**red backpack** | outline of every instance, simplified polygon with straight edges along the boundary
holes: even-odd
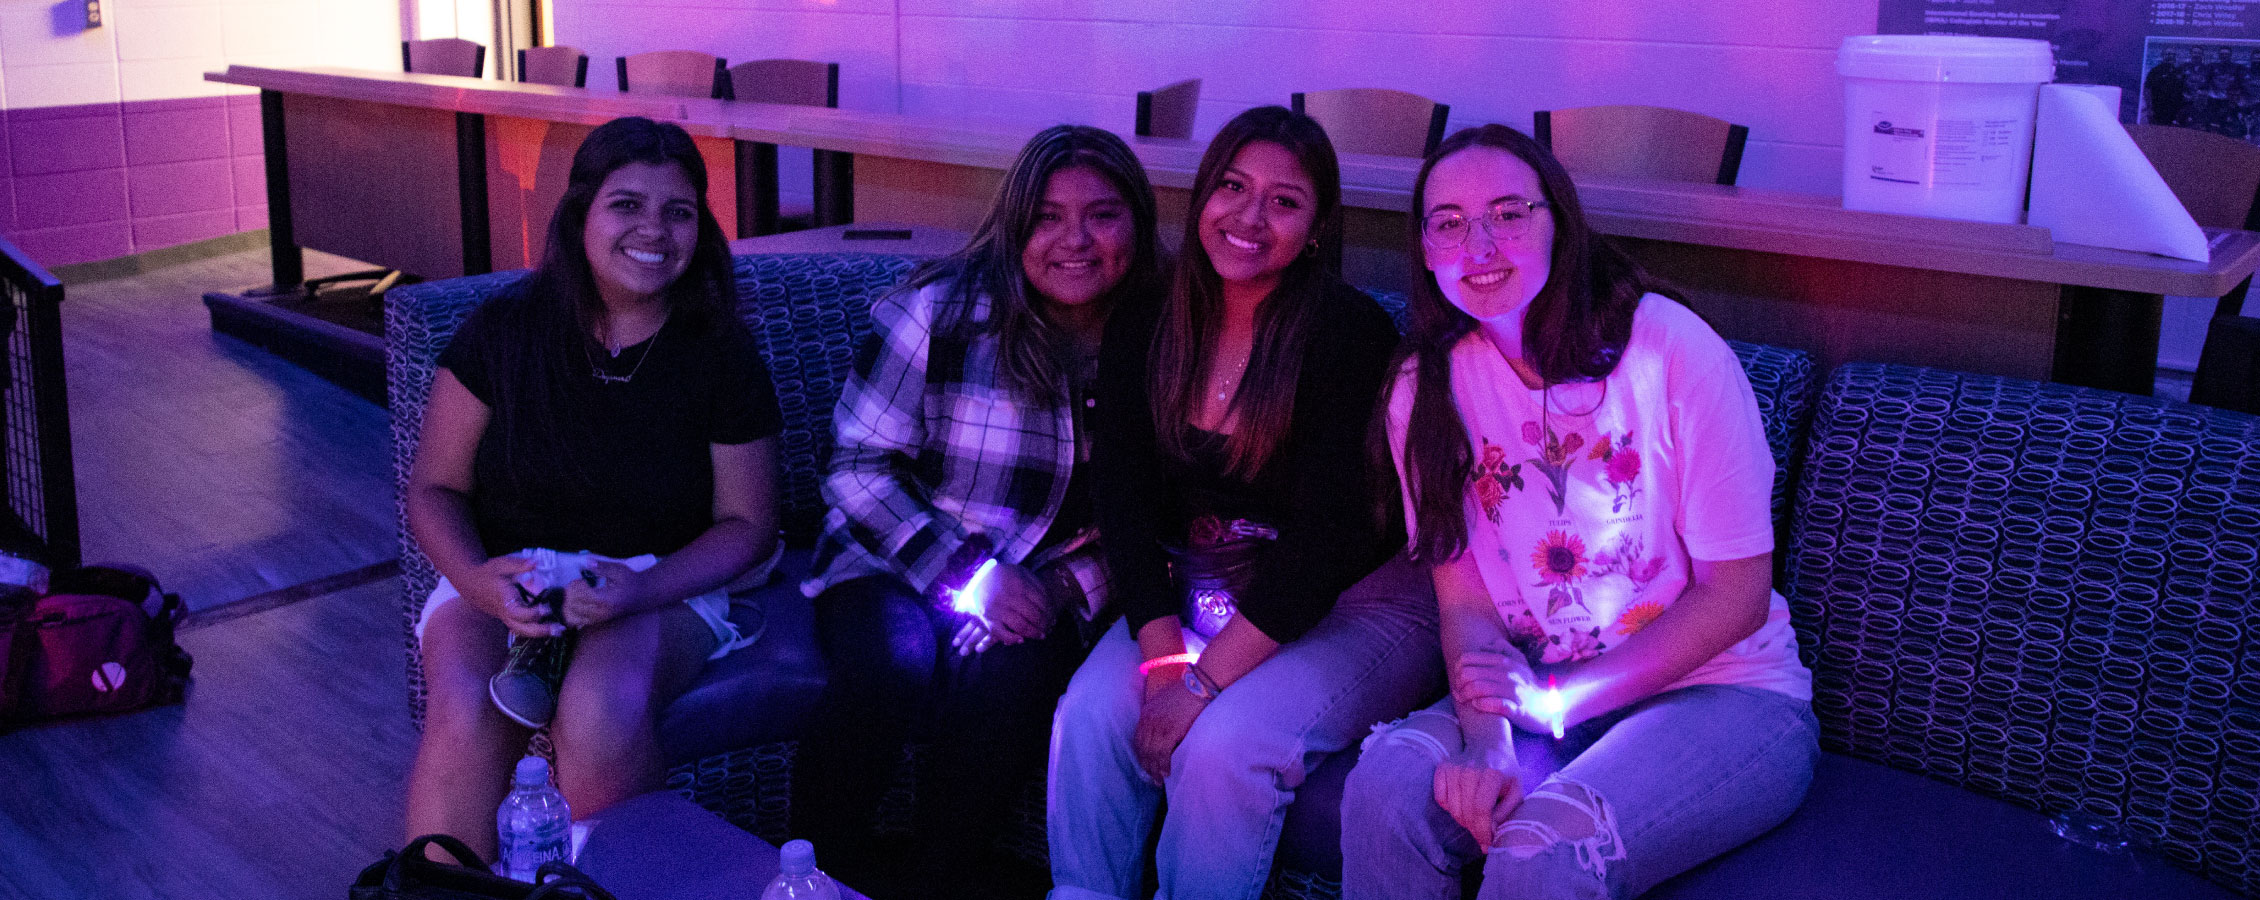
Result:
[[[178,595],[164,593],[149,573],[123,567],[89,566],[53,573],[48,595],[31,601],[29,591],[0,592],[0,727],[81,715],[122,712],[181,701],[193,659],[174,642],[174,632],[183,608]]]

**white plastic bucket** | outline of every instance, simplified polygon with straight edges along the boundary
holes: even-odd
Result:
[[[2054,80],[2054,59],[2049,43],[2040,40],[1936,35],[1870,35],[1845,38],[1836,65],[1846,84],[1844,205],[1852,209],[2004,223],[2021,222],[2030,162],[2039,85]]]

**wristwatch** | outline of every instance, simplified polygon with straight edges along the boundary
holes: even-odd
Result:
[[[1188,663],[1182,678],[1186,689],[1199,699],[1206,701],[1213,701],[1222,689],[1201,668],[1197,662]]]

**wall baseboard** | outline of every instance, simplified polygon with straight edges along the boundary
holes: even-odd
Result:
[[[262,228],[108,259],[56,266],[50,270],[67,285],[98,282],[130,277],[182,264],[264,247],[269,244],[269,230]]]

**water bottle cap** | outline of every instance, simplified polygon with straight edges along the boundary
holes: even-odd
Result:
[[[548,783],[549,767],[547,760],[539,756],[527,756],[517,763],[514,774],[515,785],[524,786],[538,786]]]
[[[813,845],[809,841],[796,839],[788,842],[780,849],[780,869],[782,874],[798,877],[812,873],[816,869]]]

